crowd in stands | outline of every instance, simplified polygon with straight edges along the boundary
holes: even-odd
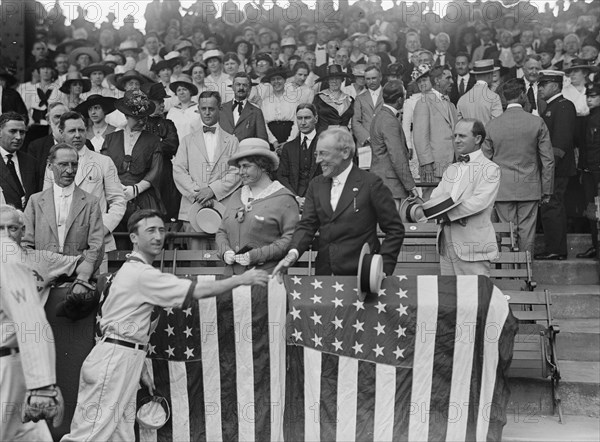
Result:
[[[590,217],[591,247],[577,256],[597,257],[597,230],[591,207],[600,182],[600,6],[595,2],[557,2],[557,11],[540,11],[525,0],[507,8],[501,2],[393,2],[391,9],[383,10],[381,1],[338,2],[318,1],[314,10],[299,0],[265,9],[263,1],[247,3],[200,1],[184,10],[177,0],[153,0],[144,11],[145,29],[138,29],[136,16],[127,16],[119,29],[113,12],[100,24],[89,22],[83,9],[67,27],[58,1],[50,11],[38,10],[35,40],[27,55],[26,78],[19,82],[12,67],[15,60],[3,60],[0,69],[0,140],[2,201],[24,211],[28,230],[44,224],[44,204],[52,206],[58,231],[29,232],[25,244],[48,243],[49,234],[60,238],[53,251],[79,253],[84,240],[97,251],[128,248],[127,242],[115,244],[111,231],[127,232],[127,219],[138,209],[156,209],[178,224],[181,231],[217,233],[216,241],[191,238],[189,248],[219,248],[226,264],[255,265],[264,257],[273,265],[285,255],[298,212],[302,211],[309,184],[328,164],[316,155],[318,136],[331,127],[346,128],[353,137],[355,164],[380,176],[400,209],[402,199],[422,197],[427,202],[448,166],[457,160],[454,147],[457,123],[463,119],[480,121],[485,128],[482,152],[500,167],[502,176],[494,218],[517,224],[521,249],[532,251],[539,205],[547,249],[537,259],[565,259],[568,214]],[[210,207],[224,218],[218,232],[197,225],[197,213]],[[247,241],[263,241],[270,251],[253,255]],[[581,198],[581,207],[573,209],[568,192]],[[100,204],[101,222],[93,221],[95,204]],[[70,228],[74,228],[73,244],[63,244]],[[66,216],[76,203],[83,208],[76,216]],[[511,116],[515,107],[527,115]]]

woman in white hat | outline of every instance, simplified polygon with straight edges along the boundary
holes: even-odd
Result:
[[[192,123],[198,119],[197,106],[198,102],[192,98],[198,95],[198,90],[192,82],[190,77],[171,83],[169,88],[175,93],[176,103],[168,112],[166,118],[172,121],[176,126],[179,139],[182,139],[192,131]]]
[[[208,75],[205,80],[206,83],[210,90],[214,90],[219,92],[224,102],[230,101],[233,97],[233,91],[231,87],[229,87],[232,83],[231,77],[223,71],[223,61],[224,55],[219,49],[210,49],[203,53],[203,61],[207,66]]]
[[[220,255],[228,266],[233,266],[233,273],[241,273],[249,266],[269,270],[275,267],[281,258],[285,255],[294,230],[299,218],[299,209],[294,195],[278,181],[273,181],[270,176],[278,167],[279,160],[276,154],[270,151],[269,145],[265,140],[255,138],[241,140],[238,153],[230,157],[229,164],[238,167],[243,186],[230,196],[220,228],[216,235],[216,242]]]

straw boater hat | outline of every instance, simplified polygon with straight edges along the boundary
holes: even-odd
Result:
[[[261,80],[261,83],[266,83],[271,81],[271,79],[277,76],[280,76],[286,79],[290,77],[290,73],[287,68],[281,66],[279,67],[273,67],[269,68],[265,75]]]
[[[209,59],[213,58],[217,58],[222,62],[224,54],[219,50],[217,49],[212,49],[214,50],[209,50],[204,53],[202,57],[203,62],[207,63]]]
[[[141,91],[137,90],[133,91],[126,91],[124,97],[115,101],[115,108],[127,116],[136,117],[145,117],[150,115],[154,112],[156,107],[154,103],[148,99],[147,95]]]
[[[362,247],[359,259],[357,279],[357,292],[360,301],[364,301],[368,294],[378,294],[381,288],[382,283],[386,276],[383,270],[383,257],[379,254],[371,254],[369,245],[366,242]]]
[[[294,37],[286,37],[281,40],[280,45],[281,48],[288,46],[295,47],[297,47],[296,41]]]
[[[90,95],[87,99],[76,107],[74,110],[87,117],[89,109],[93,106],[98,105],[102,107],[104,114],[109,114],[115,110],[115,103],[116,99],[112,97],[108,97],[96,94]]]
[[[494,66],[494,59],[485,59],[484,60],[474,61],[473,69],[469,73],[475,75],[480,74],[485,74],[500,70],[500,67]]]
[[[180,86],[187,88],[189,90],[192,97],[198,94],[198,88],[193,84],[192,79],[186,76],[185,77],[181,76],[179,80],[174,82],[170,83],[169,87],[172,92],[177,93],[177,88]]]
[[[318,82],[327,81],[332,78],[352,78],[351,75],[343,71],[341,65],[337,64],[332,64],[327,67],[326,74],[315,81]]]
[[[102,72],[105,76],[113,73],[114,69],[108,65],[99,63],[94,63],[96,64],[92,64],[81,70],[82,75],[89,77],[94,72],[98,72],[98,71]]]
[[[587,61],[579,58],[576,59],[572,60],[572,63],[570,67],[564,68],[564,72],[568,74],[572,71],[577,70],[587,70],[591,73],[599,72],[600,67],[592,65]]]
[[[206,207],[196,202],[191,206],[188,212],[188,217],[191,227],[197,232],[211,234],[215,234],[219,228],[226,208],[223,204],[215,200],[211,200],[211,205]]]
[[[433,198],[432,198],[423,204],[422,207],[425,217],[428,219],[436,218],[462,203],[460,202],[455,202],[449,194],[445,193]]]
[[[422,206],[425,202],[419,197],[414,198],[410,197],[402,200],[399,210],[400,215],[402,223],[417,223],[426,222],[427,220],[423,210]]]
[[[100,61],[100,57],[96,51],[91,47],[80,47],[73,50],[69,55],[69,62],[71,65],[75,65],[77,60],[79,56],[84,55],[88,55],[93,63],[97,63]]]
[[[88,92],[91,88],[91,82],[87,77],[83,77],[80,72],[76,71],[67,73],[66,79],[63,83],[59,89],[62,93],[69,94],[70,92],[70,87],[72,83],[78,82],[82,83],[83,87],[83,93]]]
[[[136,413],[136,420],[140,427],[147,429],[154,430],[160,429],[170,418],[170,408],[168,402],[164,397],[158,396],[148,396],[140,401],[140,405]]]
[[[122,52],[129,50],[136,52],[141,52],[144,50],[141,48],[139,48],[137,42],[133,40],[124,40],[119,46],[119,51]]]
[[[263,139],[255,138],[246,138],[239,143],[239,148],[237,153],[231,156],[227,163],[230,165],[236,167],[239,160],[246,157],[258,155],[266,157],[273,163],[274,169],[277,169],[279,165],[279,157],[273,152],[270,149],[269,143]]]
[[[123,92],[125,89],[125,85],[129,80],[133,79],[137,79],[140,83],[140,85],[153,82],[152,80],[146,77],[135,70],[130,70],[121,74],[117,74],[114,79],[116,87]]]

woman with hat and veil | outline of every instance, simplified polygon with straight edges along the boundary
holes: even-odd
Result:
[[[328,65],[326,75],[318,79],[317,82],[327,81],[329,85],[328,89],[323,90],[316,94],[313,104],[316,106],[319,117],[316,129],[318,134],[333,125],[338,126],[348,127],[354,112],[354,100],[352,97],[341,90],[344,79],[352,77],[343,71],[341,66],[337,64]]]
[[[82,76],[80,72],[77,71],[68,73],[66,79],[57,91],[56,89],[48,101],[52,102],[61,101],[69,110],[73,110],[84,101],[80,95],[91,90],[91,83],[89,79]]]
[[[294,195],[278,181],[271,179],[271,175],[279,166],[279,157],[270,148],[266,141],[258,138],[247,138],[240,142],[238,152],[229,159],[229,164],[238,167],[243,186],[229,197],[221,225],[216,234],[216,241],[220,256],[235,274],[243,273],[249,266],[267,270],[273,269],[286,253],[296,225],[299,220],[299,209]]]
[[[116,128],[112,125],[108,124],[105,119],[106,115],[114,111],[115,109],[114,103],[116,99],[112,97],[106,97],[99,95],[91,95],[88,99],[75,108],[88,122],[87,127],[86,139],[92,144],[94,151],[99,152],[102,147],[106,135],[115,132]]]
[[[111,158],[117,167],[119,178],[123,186],[127,204],[125,215],[115,231],[127,232],[127,222],[132,213],[141,209],[155,209],[164,214],[165,210],[159,192],[163,163],[160,138],[144,129],[149,116],[155,111],[155,104],[140,90],[126,91],[124,98],[116,100],[115,107],[126,116],[127,124],[124,130],[111,133],[106,136],[101,152]],[[129,240],[122,241],[117,240],[119,250],[128,249]]]

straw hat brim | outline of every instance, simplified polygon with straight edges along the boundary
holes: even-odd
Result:
[[[381,254],[371,254],[370,248],[367,242],[362,247],[360,254],[357,273],[357,291],[359,300],[363,302],[369,293],[378,293],[381,288],[382,281],[385,277],[383,270],[383,260]]]
[[[231,156],[229,160],[228,159],[228,164],[232,166],[237,167],[237,163],[240,159],[251,156],[263,156],[269,159],[273,164],[275,169],[277,169],[279,165],[279,157],[273,152],[264,148],[257,148],[245,150],[243,152],[239,152]]]
[[[77,59],[80,55],[87,54],[90,58],[94,64],[100,62],[100,57],[96,51],[92,47],[80,47],[73,50],[69,55],[69,62],[71,65],[75,65]]]
[[[221,203],[215,200],[212,207],[204,207],[200,204],[196,202],[193,203],[188,212],[188,217],[190,224],[195,231],[210,234],[214,234],[218,229],[221,221],[225,212],[225,206]]]

